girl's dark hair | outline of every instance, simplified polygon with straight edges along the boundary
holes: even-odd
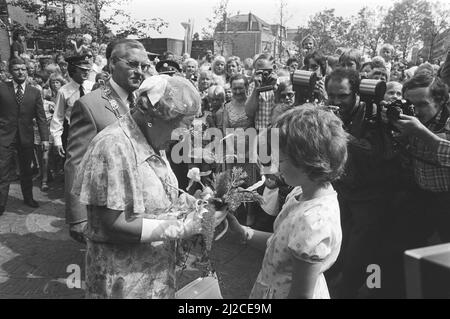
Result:
[[[304,61],[305,68],[306,66],[307,68],[309,64],[309,60],[312,59],[318,63],[320,67],[322,76],[324,76],[326,75],[327,65],[327,61],[326,57],[320,52],[318,51],[313,51],[305,56]]]
[[[19,38],[19,36],[24,35],[25,37],[25,33],[26,34],[24,30],[16,30],[15,32],[14,30],[13,37],[13,41],[17,41]]]
[[[359,70],[360,70],[362,58],[362,55],[360,51],[356,49],[350,49],[342,53],[342,54],[339,59],[339,64],[341,64],[341,66],[345,66],[345,64],[352,61],[355,62],[358,71]]]
[[[360,69],[361,72],[365,67],[369,65],[371,68],[372,69],[374,68],[373,64],[370,60],[369,62],[365,62],[364,65],[363,63]]]

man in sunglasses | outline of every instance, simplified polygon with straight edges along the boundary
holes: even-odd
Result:
[[[55,146],[57,149],[59,155],[64,158],[67,145],[67,140],[71,114],[75,103],[79,98],[90,92],[94,84],[93,82],[88,81],[89,73],[92,67],[89,56],[87,54],[82,56],[76,56],[67,58],[66,61],[68,64],[68,73],[70,77],[70,82],[63,86],[58,92],[55,105],[55,110],[50,127],[50,131],[54,139]]]
[[[144,74],[149,66],[147,53],[143,45],[139,41],[128,39],[123,39],[114,42],[111,46],[112,51],[109,61],[109,68],[111,72],[111,77],[104,86],[84,96],[75,103],[71,116],[67,149],[66,154],[65,175],[66,221],[70,226],[70,234],[76,241],[84,242],[83,232],[87,219],[86,207],[80,203],[78,198],[71,193],[72,185],[77,172],[77,168],[83,157],[89,144],[96,135],[107,126],[115,122],[135,106],[135,100],[134,91],[138,89],[144,78]]]

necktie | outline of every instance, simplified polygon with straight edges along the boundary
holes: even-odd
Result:
[[[20,105],[22,105],[23,100],[24,96],[23,92],[22,91],[22,86],[20,85],[18,85],[16,93],[16,97],[17,101],[19,104]]]
[[[134,108],[135,108],[136,104],[134,94],[132,93],[130,93],[127,100],[128,100],[129,104],[130,111],[131,110]]]
[[[80,98],[84,96],[85,95],[83,86],[81,84],[79,88],[80,94]]]

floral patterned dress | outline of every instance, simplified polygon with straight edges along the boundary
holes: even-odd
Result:
[[[286,203],[277,218],[274,225],[274,234],[269,238],[262,268],[253,287],[250,297],[252,299],[284,299],[288,297],[291,288],[293,264],[294,258],[310,263],[319,263],[322,267],[315,287],[313,299],[329,299],[330,297],[323,272],[329,269],[336,260],[339,253],[342,239],[339,205],[335,191],[328,195],[308,201],[301,201],[302,190],[298,186],[288,196]]]
[[[88,206],[87,248],[86,257],[86,298],[134,298],[138,299],[157,298],[175,298],[175,288],[176,241],[165,241],[149,243],[123,244],[112,243],[107,233],[103,228],[99,218],[99,207],[106,207],[112,210],[125,212],[126,218],[172,219],[177,218],[166,211],[178,197],[178,192],[174,189],[167,187],[167,183],[176,187],[178,183],[164,156],[157,156],[129,113],[117,122],[106,128],[94,138],[87,151],[80,166],[72,191],[80,196],[80,201]]]

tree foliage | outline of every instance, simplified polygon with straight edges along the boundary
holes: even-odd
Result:
[[[429,59],[431,59],[434,47],[435,47],[437,38],[445,31],[450,28],[450,10],[449,6],[439,2],[436,2],[431,4],[431,10],[432,14],[429,16],[425,16],[424,23],[419,31],[420,34],[423,41],[429,48],[427,54]]]
[[[335,15],[335,9],[327,9],[318,13],[311,17],[308,23],[308,29],[312,35],[316,38],[318,46],[325,54],[333,54],[337,48],[345,45],[346,41],[345,37],[351,24],[350,21]]]
[[[213,40],[214,38],[214,33],[217,27],[224,19],[228,19],[230,15],[230,13],[228,9],[228,5],[230,0],[219,0],[219,3],[214,7],[213,11],[213,15],[211,18],[207,18],[208,23],[207,27],[202,28],[202,39],[205,40]]]
[[[207,19],[208,23],[208,26],[202,29],[202,40],[214,40],[216,46],[221,55],[225,55],[226,52],[234,45],[238,30],[238,26],[232,23],[230,19],[232,13],[229,9],[229,0],[220,0],[214,8],[213,15],[212,17]],[[225,29],[229,32],[217,34],[216,31],[224,31]]]
[[[132,18],[129,13],[122,8],[131,5],[131,0],[42,0],[37,3],[27,0],[12,0],[11,5],[22,8],[25,12],[38,18],[45,18],[43,24],[38,26],[33,26],[29,25],[20,27],[25,27],[32,33],[32,37],[38,39],[53,39],[56,47],[66,49],[67,40],[75,37],[80,34],[87,33],[93,35],[96,40],[102,42],[106,42],[112,29],[116,29],[118,37],[136,36],[137,37],[148,37],[151,30],[155,30],[159,32],[169,24],[162,19],[157,18],[138,20]],[[75,28],[69,28],[65,11],[66,7],[74,4],[81,4],[83,13],[81,25]]]
[[[388,12],[383,20],[380,30],[383,40],[394,45],[403,55],[403,58],[406,58],[407,53],[414,46],[418,44],[421,39],[423,42],[421,31],[425,29],[426,19],[432,15],[430,3],[425,0],[403,0],[395,3],[393,6]]]
[[[377,48],[381,40],[380,26],[379,21],[381,20],[380,16],[383,12],[383,8],[379,7],[375,10],[371,9],[367,7],[363,7],[357,14],[351,18],[352,23],[345,37],[345,41],[346,46],[357,48],[361,50],[363,54],[367,54],[373,57],[377,54]]]
[[[367,7],[361,8],[357,14],[348,19],[335,15],[334,9],[328,9],[321,11],[310,17],[306,27],[300,28],[294,41],[301,49],[301,40],[308,34],[314,35],[318,42],[318,48],[326,54],[333,54],[338,47],[349,48],[357,48],[372,57],[377,54],[379,47],[382,43],[391,43],[396,49],[398,54],[405,58],[413,47],[423,45],[430,48],[425,53],[430,60],[439,36],[450,28],[450,9],[448,4],[439,1],[433,2],[426,0],[399,0],[389,8],[378,7],[374,10]]]

